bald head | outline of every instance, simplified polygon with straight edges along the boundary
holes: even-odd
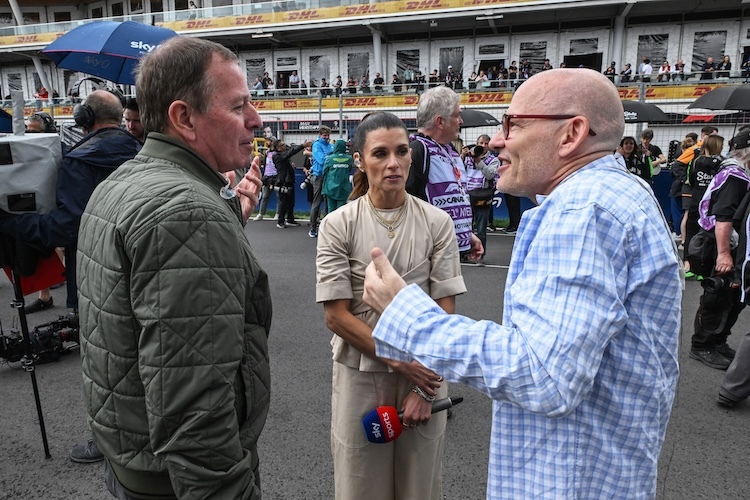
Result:
[[[119,98],[111,92],[104,90],[97,90],[88,95],[84,103],[89,106],[93,112],[95,119],[91,131],[106,127],[119,126],[122,121],[123,107]]]
[[[585,147],[610,152],[616,149],[624,132],[624,113],[620,97],[614,84],[603,75],[593,70],[578,68],[560,68],[537,73],[517,89],[512,101],[512,113],[521,114],[569,114],[586,116],[592,129],[597,135],[589,138]]]
[[[585,69],[553,69],[536,74],[523,83],[514,94],[501,131],[490,141],[490,148],[497,150],[502,163],[497,187],[499,191],[530,198],[548,194],[568,176],[593,161],[611,154],[617,147],[624,130],[624,111],[617,91],[612,82],[597,72]]]

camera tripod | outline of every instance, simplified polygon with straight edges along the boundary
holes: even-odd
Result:
[[[51,456],[44,421],[35,369],[36,365],[25,311],[23,288],[21,283],[22,277],[21,271],[23,264],[17,259],[18,253],[15,242],[8,238],[3,238],[0,247],[2,255],[1,261],[11,268],[11,279],[14,291],[14,298],[11,302],[11,307],[17,311],[23,339],[24,355],[20,361],[23,369],[30,374],[45,454],[45,458],[49,459]]]

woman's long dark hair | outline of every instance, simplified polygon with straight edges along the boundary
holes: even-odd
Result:
[[[395,115],[391,113],[383,111],[377,111],[368,114],[363,118],[356,129],[352,143],[352,152],[358,152],[361,158],[363,155],[363,151],[368,135],[373,131],[380,129],[393,129],[398,128],[403,129],[408,137],[408,131],[404,123]],[[369,186],[366,174],[362,171],[358,169],[355,173],[353,180],[353,191],[348,199],[352,200],[362,196],[367,193]]]

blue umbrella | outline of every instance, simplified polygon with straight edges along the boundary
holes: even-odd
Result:
[[[140,58],[146,53],[151,51],[164,41],[176,35],[173,30],[129,21],[122,22],[103,21],[92,22],[79,26],[62,36],[42,50],[59,67],[94,75],[116,83],[127,84],[135,84],[134,70]]]
[[[0,133],[12,133],[12,116],[5,111],[0,109]]]

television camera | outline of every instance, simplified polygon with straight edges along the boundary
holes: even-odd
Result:
[[[47,363],[57,361],[65,354],[77,348],[79,344],[79,334],[78,315],[74,316],[61,316],[56,320],[36,326],[29,334],[32,355],[36,364]],[[8,362],[18,362],[27,354],[23,336],[20,330],[13,328],[6,332],[0,327],[0,357]]]

